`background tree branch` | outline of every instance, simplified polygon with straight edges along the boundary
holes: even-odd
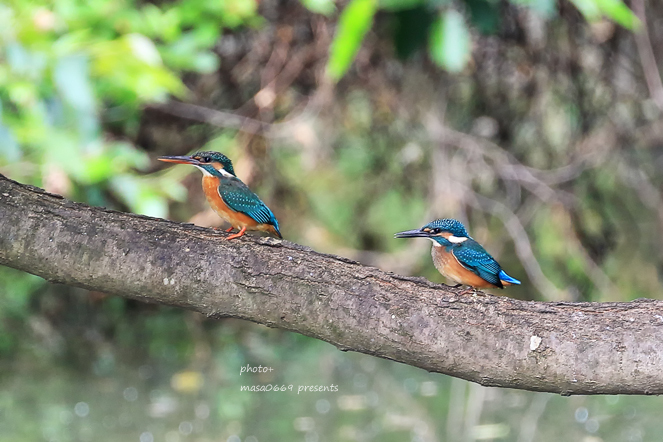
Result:
[[[199,227],[86,206],[10,180],[0,174],[0,263],[56,282],[101,291],[147,302],[157,302],[200,312],[212,318],[234,317],[297,332],[329,342],[344,350],[357,351],[477,382],[483,385],[572,394],[662,394],[663,318],[660,301],[640,300],[628,303],[550,303],[528,302],[488,295],[459,296],[457,290],[420,279],[397,276],[336,256],[324,255],[287,241],[251,237],[229,242],[221,240],[223,234]]]

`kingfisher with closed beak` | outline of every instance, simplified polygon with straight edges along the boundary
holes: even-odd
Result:
[[[248,230],[268,232],[282,238],[277,220],[272,212],[235,174],[231,160],[219,152],[205,151],[188,156],[163,156],[158,158],[160,161],[193,165],[203,172],[202,184],[204,193],[208,202],[214,211],[232,226],[225,232],[230,232],[233,228],[238,229],[238,233],[228,236],[228,240],[241,237]]]
[[[521,285],[520,281],[507,275],[493,257],[478,243],[470,237],[462,223],[454,219],[438,219],[418,229],[396,233],[395,238],[412,238],[416,237],[427,238],[433,242],[431,253],[435,267],[444,277],[461,285],[465,285],[475,288],[501,288],[512,285]]]

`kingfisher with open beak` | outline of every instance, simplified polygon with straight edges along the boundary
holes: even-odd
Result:
[[[214,211],[232,226],[225,232],[230,232],[233,228],[238,229],[238,233],[228,236],[228,240],[243,236],[247,230],[264,231],[282,238],[277,220],[272,212],[235,174],[231,160],[219,152],[205,151],[188,156],[163,156],[158,158],[160,161],[193,165],[203,172],[202,184],[204,193],[208,202]]]
[[[448,279],[461,285],[465,285],[475,288],[503,288],[510,285],[521,285],[520,281],[507,275],[493,257],[478,243],[470,237],[462,223],[454,219],[438,219],[418,229],[396,233],[395,238],[412,238],[417,237],[426,238],[434,242],[431,252],[434,264],[438,271]]]

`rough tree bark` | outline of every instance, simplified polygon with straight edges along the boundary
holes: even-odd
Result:
[[[166,304],[200,312],[212,318],[235,317],[289,330],[329,342],[344,350],[357,351],[477,382],[483,385],[572,394],[663,394],[663,302],[642,299],[628,303],[551,303],[529,302],[487,295],[463,296],[449,286],[433,284],[423,279],[397,276],[339,257],[321,254],[290,242],[267,238],[246,237],[230,242],[222,240],[223,234],[208,229],[87,206],[9,180],[0,174],[0,264],[29,272],[54,282],[92,289],[138,300]]]

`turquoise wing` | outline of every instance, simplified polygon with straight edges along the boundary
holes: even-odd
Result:
[[[278,223],[273,213],[260,199],[257,195],[253,192],[240,180],[236,179],[223,180],[219,186],[218,190],[219,194],[226,205],[234,211],[246,214],[257,222],[263,224],[268,224],[274,226],[277,233],[281,236]]]
[[[501,269],[500,265],[496,261],[482,246],[472,239],[469,239],[452,248],[452,252],[461,265],[479,276],[486,281],[502,289],[503,285],[499,276]]]

